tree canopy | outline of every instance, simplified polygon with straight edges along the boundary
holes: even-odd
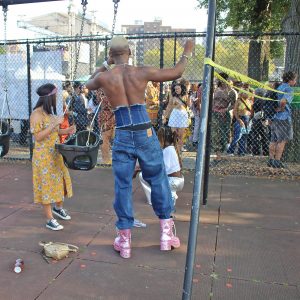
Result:
[[[237,31],[239,29],[244,31],[259,32],[267,32],[281,30],[281,23],[284,17],[288,12],[291,2],[290,0],[217,0],[217,24],[218,30],[223,30],[230,27]],[[200,8],[207,8],[209,0],[198,0]]]

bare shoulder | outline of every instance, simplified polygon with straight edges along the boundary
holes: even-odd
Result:
[[[36,109],[36,110],[33,111],[30,117],[30,122],[32,123],[36,123],[42,121],[43,117],[43,115],[41,111]]]
[[[135,68],[136,74],[138,74],[141,79],[148,81],[152,81],[155,76],[160,70],[159,68],[151,66],[139,66]]]

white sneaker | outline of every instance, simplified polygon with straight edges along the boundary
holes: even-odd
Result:
[[[51,219],[50,221],[46,223],[46,227],[50,229],[55,231],[62,230],[64,227],[58,223],[56,219]]]
[[[54,206],[52,209],[53,214],[64,220],[70,220],[71,218],[71,217],[64,208],[56,209]]]
[[[138,219],[134,219],[134,223],[133,226],[136,227],[140,227],[145,228],[147,225],[139,220]]]

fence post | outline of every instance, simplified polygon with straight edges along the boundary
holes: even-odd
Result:
[[[163,106],[163,83],[160,83],[160,87],[159,102],[158,120],[158,124],[160,128],[162,125]],[[160,68],[163,69],[164,67],[164,39],[161,35],[160,42]]]
[[[32,107],[31,88],[31,70],[30,72],[31,66],[30,49],[30,45],[28,41],[27,42],[26,46],[27,54],[27,79],[28,97],[28,117],[29,119],[32,111]],[[31,131],[29,129],[29,146],[30,156],[30,160],[32,160],[33,152],[33,143]],[[30,129],[30,126],[29,127]]]
[[[107,60],[108,56],[108,36],[105,36],[105,60]]]
[[[175,67],[176,64],[177,50],[177,34],[175,31],[174,36],[174,54],[173,63]]]
[[[214,89],[213,84],[210,85],[210,89],[209,104],[208,112],[207,127],[206,145],[205,152],[204,174],[203,181],[203,193],[202,204],[205,205],[207,204],[208,191],[209,179],[209,167],[210,163],[211,145],[211,127],[212,113],[212,109],[213,95]],[[216,19],[215,17],[213,40],[213,48],[212,59],[215,60],[215,45]],[[212,68],[211,77],[211,81],[212,84],[213,82],[214,74],[214,68]]]
[[[204,67],[202,99],[199,138],[198,148],[195,169],[194,187],[193,194],[190,225],[185,270],[182,298],[184,300],[190,300],[192,293],[192,282],[194,270],[195,255],[196,251],[198,228],[200,212],[200,201],[204,170],[204,159],[206,142],[207,124],[208,113],[212,71],[212,67],[206,64]],[[206,57],[212,58],[213,50],[213,44],[215,28],[216,0],[210,0],[208,8],[208,17],[206,41]]]

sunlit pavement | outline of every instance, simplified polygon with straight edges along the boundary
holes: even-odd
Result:
[[[112,249],[112,243],[115,236],[115,215],[112,207],[113,199],[113,177],[111,167],[98,167],[90,171],[71,171],[75,196],[64,203],[72,217],[72,221],[61,221],[65,228],[59,232],[53,232],[46,228],[41,208],[32,203],[31,167],[29,163],[21,162],[8,163],[0,161],[0,299],[140,299],[181,299],[184,275],[194,175],[193,171],[185,171],[185,187],[178,195],[175,218],[177,233],[181,240],[181,248],[168,252],[160,252],[159,247],[159,222],[148,204],[137,178],[133,183],[133,198],[136,218],[147,224],[147,228],[132,228],[132,258],[124,260]],[[211,176],[209,180],[208,204],[200,209],[200,221],[194,270],[192,299],[285,300],[300,299],[300,193],[299,182],[229,176],[225,177]],[[49,265],[41,256],[38,241],[56,241],[69,243],[79,246],[79,251],[60,261],[51,261]],[[23,271],[18,275],[13,272],[14,261],[18,258],[23,258],[25,263]]]

